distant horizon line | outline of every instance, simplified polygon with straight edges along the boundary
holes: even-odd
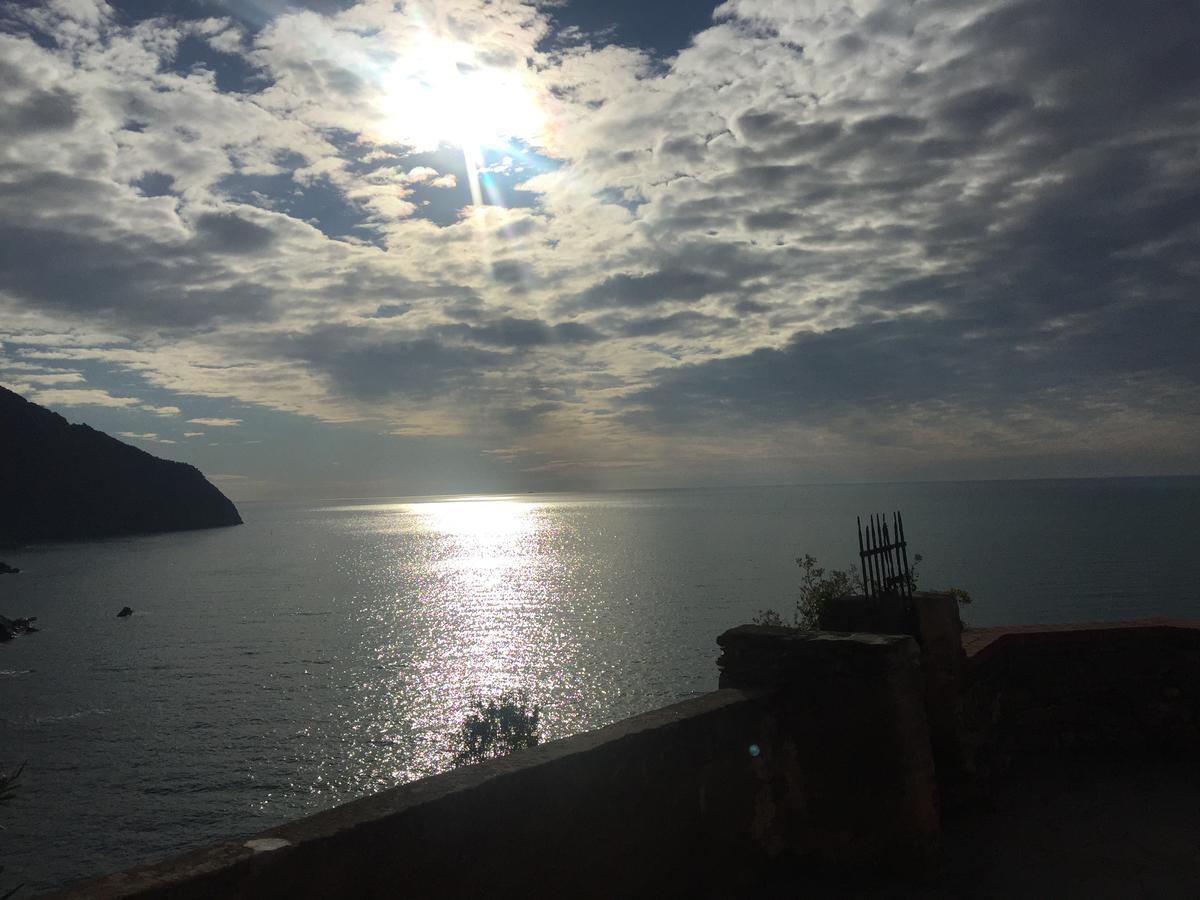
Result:
[[[1200,478],[1200,473],[1154,475],[1056,476],[992,478],[891,480],[879,481],[774,482],[757,484],[696,485],[692,486],[570,489],[507,491],[465,491],[461,493],[440,492],[425,494],[380,495],[370,496],[327,496],[291,499],[241,499],[237,503],[381,502],[386,501],[431,502],[474,499],[479,501],[517,499],[533,496],[646,493],[740,490],[772,488],[811,487],[851,487],[1013,483],[1195,479]]]

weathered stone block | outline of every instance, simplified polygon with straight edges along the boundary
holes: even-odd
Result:
[[[724,651],[719,661],[722,687],[776,687],[782,731],[794,742],[794,776],[804,788],[789,793],[779,814],[788,818],[788,850],[811,861],[843,866],[883,868],[892,871],[920,871],[934,864],[938,850],[938,809],[936,777],[930,748],[918,647],[910,636],[813,632],[745,625],[726,632],[717,640]]]
[[[916,635],[916,627],[911,604],[908,599],[897,595],[889,595],[881,597],[868,597],[857,595],[849,595],[845,597],[828,600],[821,611],[818,622],[819,628],[824,631],[881,634],[893,634]]]

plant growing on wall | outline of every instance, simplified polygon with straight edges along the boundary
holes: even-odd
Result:
[[[851,574],[852,570],[831,570],[827,575],[825,569],[817,564],[815,557],[807,554],[795,560],[801,571],[801,577],[793,620],[797,627],[813,630],[817,628],[821,614],[827,602],[851,594],[856,588],[861,590],[857,573]]]
[[[477,700],[472,703],[473,711],[465,718],[458,735],[457,746],[452,765],[458,767],[506,755],[521,749],[535,746],[540,742],[539,725],[540,708],[536,705],[530,706],[525,695],[504,694],[497,698],[486,701]]]
[[[811,554],[805,554],[795,560],[801,571],[801,577],[791,625],[787,625],[780,614],[773,609],[760,610],[753,620],[754,624],[774,626],[793,627],[810,630],[817,629],[821,612],[826,602],[862,589],[860,576],[854,569],[826,571]]]
[[[845,570],[831,570],[827,572],[811,554],[795,558],[801,575],[791,627],[812,630],[817,629],[822,610],[827,602],[849,594],[865,592],[860,571],[852,565]],[[781,615],[773,609],[761,610],[752,620],[754,624],[787,627]],[[954,587],[945,591],[955,597],[961,606],[971,603],[971,596],[965,589]],[[915,554],[911,568],[911,587],[915,591],[919,578],[919,567],[924,557],[920,554]]]

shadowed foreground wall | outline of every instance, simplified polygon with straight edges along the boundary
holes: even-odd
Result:
[[[742,885],[753,886],[772,863],[894,871],[922,870],[936,858],[938,829],[935,781],[925,726],[917,646],[907,637],[813,635],[777,647],[776,656],[798,681],[782,689],[723,690],[512,756],[411,783],[263,833],[250,840],[219,844],[174,859],[77,885],[58,896],[77,898],[347,897],[728,896]],[[768,629],[746,627],[721,638],[734,669],[752,645],[781,640]]]
[[[1126,758],[1180,757],[1200,761],[1200,625],[1186,621],[1161,619],[1130,622],[968,631],[963,642],[968,650],[962,725],[981,777],[1001,774],[1013,765],[1024,765],[1050,755],[1119,755]]]

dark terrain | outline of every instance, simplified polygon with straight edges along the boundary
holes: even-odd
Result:
[[[161,459],[83,424],[71,425],[65,418],[0,387],[0,545],[45,541],[70,540],[237,525],[243,522],[235,506],[193,465]]]

